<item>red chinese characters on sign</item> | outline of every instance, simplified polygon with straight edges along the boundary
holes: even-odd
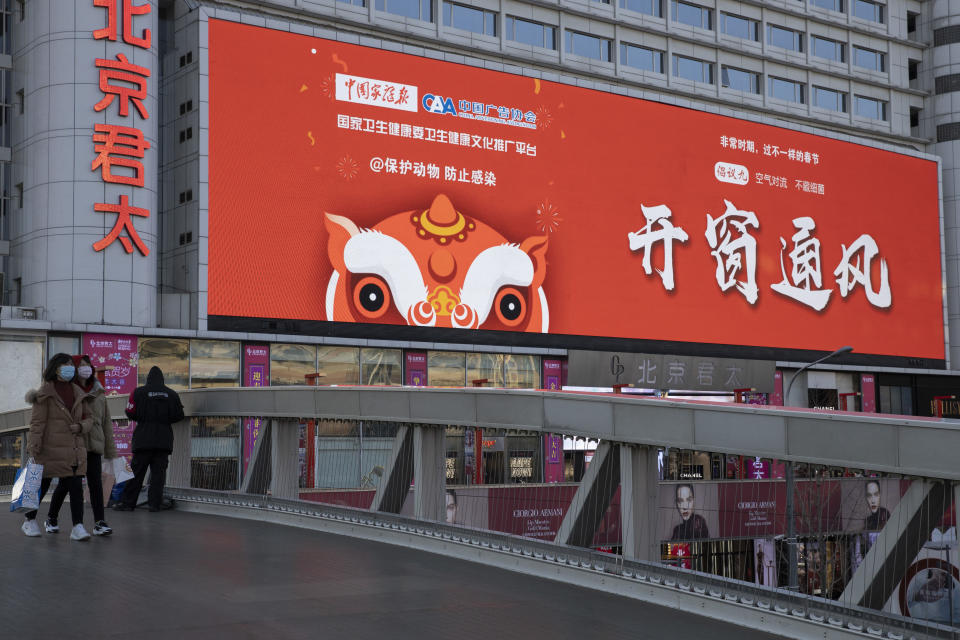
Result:
[[[93,139],[95,156],[91,164],[91,171],[99,171],[102,182],[137,187],[145,187],[144,164],[142,160],[151,147],[140,128],[97,123],[94,128]],[[96,112],[104,111],[116,101],[118,116],[132,119],[131,106],[144,121],[150,118],[144,103],[147,96],[147,80],[151,74],[148,68],[133,64],[125,53],[117,53],[114,58],[99,58],[95,60],[102,97],[93,107]],[[119,37],[124,44],[148,50],[152,43],[151,29],[142,29],[138,36],[133,25],[135,16],[149,15],[152,10],[150,3],[135,5],[133,0],[93,0],[94,6],[106,9],[106,26],[92,31],[93,39],[117,42]],[[149,255],[149,250],[134,227],[133,216],[149,218],[149,210],[130,205],[128,195],[121,195],[119,204],[94,203],[94,212],[117,215],[114,225],[105,237],[92,245],[98,253],[118,240],[127,253],[132,253],[134,245],[143,257]],[[118,23],[122,23],[122,39],[118,29]]]

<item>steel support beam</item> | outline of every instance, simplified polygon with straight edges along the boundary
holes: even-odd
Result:
[[[620,447],[602,440],[598,446],[589,466],[573,498],[555,539],[557,543],[584,547],[590,547],[599,525],[620,483]]]

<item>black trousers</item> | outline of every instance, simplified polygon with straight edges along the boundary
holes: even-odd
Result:
[[[169,452],[163,450],[149,449],[136,451],[131,462],[131,468],[135,477],[127,481],[121,500],[122,505],[134,508],[136,504],[147,470],[150,469],[151,477],[148,494],[148,506],[158,510],[161,506],[168,462]]]
[[[92,510],[93,510],[95,523],[105,519],[102,480],[102,455],[87,451],[87,470],[86,475]],[[58,517],[60,507],[69,489],[61,483],[55,490],[52,497],[50,515],[54,518]],[[71,506],[73,501],[71,497]]]
[[[69,494],[72,521],[73,525],[81,524],[83,519],[83,501],[82,480],[81,476],[60,477],[58,486],[52,497],[48,514],[49,517],[56,518],[65,498]],[[41,501],[49,489],[53,479],[45,476],[42,480],[39,497]],[[36,518],[38,512],[34,510],[25,514],[26,518],[32,520]]]

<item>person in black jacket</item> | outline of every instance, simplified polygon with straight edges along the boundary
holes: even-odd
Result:
[[[126,408],[126,416],[137,423],[133,434],[132,445],[134,454],[131,464],[134,478],[128,480],[120,501],[114,508],[119,511],[133,511],[148,467],[151,473],[148,497],[149,511],[158,511],[164,508],[169,508],[171,503],[163,501],[163,492],[169,455],[173,448],[173,435],[172,424],[184,419],[183,406],[177,393],[165,385],[162,370],[154,365],[149,371],[146,385],[140,386],[130,395]]]

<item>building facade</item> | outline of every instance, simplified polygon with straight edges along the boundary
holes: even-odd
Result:
[[[0,234],[3,306],[0,348],[28,374],[3,392],[1,409],[15,408],[51,353],[101,348],[127,386],[157,362],[179,387],[302,382],[463,385],[476,381],[519,387],[559,387],[566,381],[571,349],[611,362],[611,373],[585,381],[586,386],[717,392],[733,397],[735,388],[761,389],[776,401],[792,371],[845,343],[856,348],[828,370],[802,377],[789,403],[949,416],[953,364],[960,355],[958,208],[960,117],[950,98],[960,86],[951,64],[960,29],[946,2],[834,0],[756,2],[641,0],[535,2],[512,0],[199,1],[2,0],[3,121],[0,136],[4,196]],[[675,191],[693,190],[683,158],[670,157],[670,137],[693,136],[718,159],[741,152],[760,161],[710,162],[716,181],[789,192],[823,229],[829,220],[858,216],[904,238],[903,261],[891,261],[894,303],[871,300],[865,311],[837,311],[849,292],[834,293],[823,341],[807,336],[801,309],[797,326],[769,329],[794,317],[787,311],[759,317],[738,337],[738,319],[715,331],[659,329],[584,313],[575,321],[562,307],[580,292],[543,285],[542,268],[578,278],[564,265],[603,259],[604,249],[564,254],[561,232],[619,221],[604,208],[575,223],[578,194],[533,183],[559,164],[556,182],[605,165],[635,217],[668,204],[667,195],[632,192],[624,167],[644,173],[663,163],[676,169]],[[359,269],[318,266],[312,232],[361,236],[365,224],[387,234],[387,215],[404,210],[391,183],[363,183],[375,173],[405,173],[397,146],[376,170],[364,128],[378,97],[346,95],[349,83],[369,79],[353,67],[393,69],[382,90],[420,87],[411,112],[478,127],[490,122],[490,150],[501,144],[537,164],[517,187],[508,180],[527,169],[511,159],[469,166],[481,173],[458,182],[497,188],[500,200],[538,189],[537,228],[495,219],[473,232],[519,246],[531,258],[513,256],[534,271],[514,298],[502,288],[486,300],[493,327],[442,310],[443,260],[463,258],[437,249],[423,279],[431,298],[411,298],[377,265],[374,284],[349,280]],[[629,352],[769,362],[783,376],[697,385],[676,375],[675,361],[618,373],[613,358]],[[316,209],[288,226],[299,192],[367,187],[391,203],[372,213],[348,198],[323,200],[358,212],[360,224],[332,224]],[[658,295],[673,289],[668,262],[635,232],[630,251],[658,264],[614,262],[590,271],[590,279],[658,284]],[[423,79],[439,73],[505,86],[503,97],[484,104],[396,76],[406,66]],[[609,135],[583,142],[607,115],[641,109],[664,139],[648,146],[627,140],[632,123],[622,120],[623,141]],[[825,188],[845,196],[824,202],[816,150],[737,133],[741,125],[759,136],[782,130],[804,144],[825,144],[846,173]],[[722,292],[749,299],[750,276],[731,277],[730,253],[744,248],[708,236]],[[422,206],[421,236],[446,214],[435,190],[417,183],[404,207]],[[792,236],[781,231],[767,235],[758,268],[779,272]],[[408,108],[390,106],[383,121],[370,118],[370,135],[401,138]],[[382,296],[381,279],[394,290],[385,292],[401,315],[387,321],[356,295]],[[869,197],[902,175],[895,204],[874,216]],[[321,95],[335,106],[327,121],[315,122],[297,97]],[[860,288],[882,298],[881,269],[865,255]],[[308,150],[330,145],[339,183],[329,181],[327,165],[309,166]],[[302,272],[317,278],[316,300],[300,305]],[[303,43],[335,71],[312,72],[308,52],[288,56]],[[846,278],[824,254],[821,282]],[[918,325],[896,307],[916,295]],[[447,150],[464,129],[438,126]],[[781,154],[789,166],[776,174],[762,170]],[[459,188],[460,200],[475,207],[488,202]],[[424,160],[448,153],[411,145]],[[677,254],[677,300],[686,283]],[[727,213],[754,213],[739,198]],[[760,305],[777,295],[761,282]],[[703,243],[703,232],[686,224],[690,239]],[[602,300],[617,308],[617,285]],[[519,141],[535,129],[541,144]],[[911,252],[926,255],[927,263],[914,266]],[[667,220],[647,216],[647,231]],[[679,229],[681,208],[669,201]],[[234,218],[246,202],[255,212]],[[446,287],[464,305],[466,293]],[[514,301],[525,315],[514,320]]]

